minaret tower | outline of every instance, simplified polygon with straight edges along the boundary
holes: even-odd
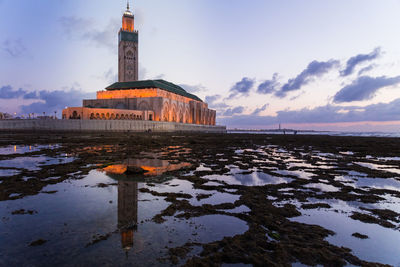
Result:
[[[134,17],[133,13],[129,10],[129,0],[127,4],[127,9],[124,13],[122,19],[122,27],[119,32],[119,49],[118,54],[119,58],[118,67],[118,81],[121,82],[138,81],[138,33],[134,27]]]

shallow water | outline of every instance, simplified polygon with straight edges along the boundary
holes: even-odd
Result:
[[[222,181],[228,184],[233,185],[257,186],[261,186],[269,184],[276,184],[289,183],[294,179],[289,178],[274,176],[261,172],[253,172],[250,174],[242,174],[238,173],[231,175],[207,175],[202,178],[214,181]]]
[[[59,147],[59,145],[57,144],[55,145],[31,145],[27,146],[23,145],[13,145],[4,147],[0,147],[0,155],[1,155],[22,154],[39,151],[43,149],[54,149]]]
[[[168,256],[168,249],[181,246],[188,242],[207,243],[242,234],[248,230],[249,226],[240,215],[247,216],[252,213],[251,206],[240,203],[243,190],[259,188],[279,192],[276,196],[265,195],[265,199],[280,207],[287,203],[295,205],[302,215],[290,219],[293,221],[319,225],[337,233],[325,239],[332,244],[349,248],[361,259],[400,266],[400,251],[397,245],[400,241],[400,232],[396,229],[385,228],[377,224],[367,223],[350,218],[352,212],[369,213],[361,208],[390,210],[400,212],[400,197],[390,193],[378,193],[384,200],[371,203],[335,199],[331,196],[346,188],[363,189],[349,194],[358,196],[376,189],[388,189],[400,193],[400,181],[395,178],[370,178],[368,174],[352,170],[353,165],[362,166],[381,172],[398,172],[394,157],[373,158],[359,158],[356,153],[345,151],[336,154],[317,151],[295,153],[284,148],[266,145],[253,149],[233,148],[233,156],[218,154],[219,160],[229,171],[218,173],[213,171],[215,165],[209,160],[196,160],[192,169],[192,163],[171,161],[163,159],[169,154],[187,154],[191,151],[178,146],[165,148],[158,153],[142,153],[126,159],[122,159],[90,171],[86,176],[71,172],[72,178],[41,188],[40,193],[14,200],[0,201],[0,265],[87,265],[127,265],[131,264],[167,266],[172,265],[170,261],[161,259]],[[71,163],[78,158],[65,154],[54,156],[41,155],[31,156],[26,153],[48,148],[39,146],[27,152],[25,145],[20,148],[0,148],[3,155],[20,154],[16,158],[0,160],[0,184],[6,183],[9,176],[17,175],[24,170],[30,170],[29,175],[40,172],[44,165]],[[187,203],[196,208],[219,205],[211,214],[185,217],[185,209],[177,210],[173,214],[163,215],[163,223],[157,223],[153,218],[171,205]],[[328,203],[330,208],[303,209],[302,204]],[[128,167],[139,167],[147,172],[141,174],[127,174]],[[200,245],[193,245],[193,249],[188,255],[197,257],[202,250]],[[33,247],[28,244],[39,239],[47,240],[43,245]],[[368,235],[368,239],[363,240],[351,236],[356,232]],[[196,187],[190,177],[208,180]],[[352,159],[339,169],[335,163],[348,158]],[[179,194],[175,202],[168,201],[166,194]],[[49,176],[42,182],[57,180],[59,176]],[[29,214],[11,214],[23,209]],[[222,266],[247,266],[243,264],[225,264]],[[20,193],[11,193],[8,197],[20,197]],[[21,177],[27,183],[32,177]],[[96,168],[96,163],[84,166]],[[296,197],[299,192],[303,194],[301,199]],[[176,173],[169,173],[179,170],[181,177]],[[292,266],[304,266],[295,262]]]
[[[75,158],[73,157],[69,157],[65,155],[61,155],[57,157],[50,157],[42,155],[37,155],[39,156],[25,157],[19,157],[11,159],[5,160],[0,161],[0,167],[7,168],[15,168],[24,169],[32,171],[36,171],[41,169],[40,166],[50,165],[57,164],[62,164],[71,162],[75,160]]]
[[[155,197],[147,193],[141,193],[138,189],[148,187],[145,183],[122,181],[117,181],[117,185],[111,185],[104,188],[97,187],[98,183],[115,184],[116,181],[102,172],[92,171],[82,180],[69,180],[58,184],[45,187],[42,191],[58,191],[54,194],[41,194],[17,200],[2,202],[0,208],[0,216],[2,220],[0,247],[0,257],[6,265],[40,264],[45,261],[46,255],[51,256],[52,261],[47,264],[91,264],[91,261],[121,265],[138,261],[142,263],[160,265],[156,258],[166,256],[165,246],[179,246],[188,241],[208,243],[229,236],[245,232],[248,228],[246,222],[231,216],[223,215],[208,215],[186,220],[170,217],[162,224],[157,224],[149,220],[156,214],[169,205],[160,197]],[[167,191],[182,190],[190,185],[183,184],[179,187],[172,186],[180,182],[177,179],[154,186],[151,190]],[[235,201],[238,197],[228,194],[219,194],[201,202],[211,204]],[[37,211],[32,215],[11,215],[11,212],[20,208]],[[43,246],[28,248],[29,244],[38,239],[48,240]],[[98,236],[110,234],[107,239],[98,243],[85,247]],[[245,207],[240,207],[226,212],[237,212],[246,211]],[[26,252],[23,260],[19,256],[22,250]],[[28,218],[30,223],[26,223]]]
[[[400,254],[400,248],[398,244],[400,241],[400,232],[396,230],[390,229],[374,224],[365,223],[349,218],[346,213],[336,212],[329,210],[320,209],[316,210],[301,210],[302,216],[291,219],[294,221],[310,224],[317,224],[336,233],[336,234],[325,239],[333,244],[350,248],[354,253],[357,256],[368,261],[377,262],[382,262],[395,266],[399,266],[400,262],[399,256]],[[370,238],[367,239],[360,239],[351,235],[357,232],[366,235]]]

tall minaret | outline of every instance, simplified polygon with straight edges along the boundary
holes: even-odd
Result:
[[[122,19],[122,27],[119,32],[119,49],[118,53],[119,57],[118,68],[118,81],[121,82],[138,81],[138,32],[134,28],[134,16],[129,8],[129,1],[127,4],[127,9],[124,13]]]

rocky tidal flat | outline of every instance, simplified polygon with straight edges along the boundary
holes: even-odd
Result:
[[[313,266],[371,266],[400,266],[400,138],[322,136],[314,135],[208,134],[130,134],[124,133],[102,134],[56,133],[49,135],[41,133],[0,133],[0,266],[88,265],[189,266]]]

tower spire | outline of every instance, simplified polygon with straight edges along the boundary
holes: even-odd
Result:
[[[129,0],[127,0],[127,10],[131,9],[130,8],[129,4]]]

